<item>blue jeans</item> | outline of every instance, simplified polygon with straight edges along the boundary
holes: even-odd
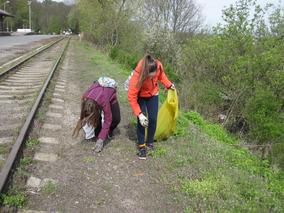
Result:
[[[157,124],[158,108],[158,95],[147,98],[141,97],[138,98],[138,105],[139,103],[141,109],[144,114],[144,115],[148,115],[148,119],[149,121],[147,139],[147,144],[149,144],[153,143]],[[145,142],[145,129],[140,123],[138,118],[137,123],[137,130],[138,146],[141,145],[143,145]]]

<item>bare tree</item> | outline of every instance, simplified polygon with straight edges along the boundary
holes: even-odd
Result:
[[[192,0],[145,0],[143,6],[142,15],[145,21],[145,24],[149,26],[157,25],[158,24],[160,28],[174,32],[174,33],[179,32],[195,32],[201,24],[200,7]]]

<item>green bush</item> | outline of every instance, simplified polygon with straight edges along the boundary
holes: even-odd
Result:
[[[131,54],[131,53],[126,52],[118,47],[117,46],[113,46],[115,47],[110,48],[109,53],[110,58],[117,61],[118,62],[125,66],[129,69],[133,69],[135,68],[137,64],[140,59],[141,58],[134,53]]]
[[[181,78],[174,70],[174,69],[171,65],[167,64],[166,64],[164,68],[168,78],[175,83],[179,83]]]
[[[260,88],[256,90],[255,95],[251,97],[248,101],[245,109],[245,113],[250,129],[249,136],[250,134],[251,139],[259,143],[279,143],[284,141],[284,131],[283,133],[284,125],[284,113],[281,115],[279,112],[281,111],[282,103],[272,91],[267,88]]]
[[[248,142],[262,144],[272,144],[283,143],[284,139],[284,113],[283,109],[284,97],[284,75],[283,69],[284,65],[283,54],[284,49],[283,36],[283,31],[280,30],[284,19],[283,11],[276,7],[271,8],[271,14],[251,0],[240,0],[224,10],[223,15],[224,20],[223,24],[216,26],[211,34],[206,34],[196,35],[191,38],[184,44],[183,48],[184,56],[183,61],[186,68],[179,73],[183,78],[182,85],[187,86],[189,85],[189,89],[182,91],[180,103],[197,111],[207,118],[215,120],[220,112],[228,115],[226,121],[226,128],[237,134],[241,133],[242,137]],[[210,135],[220,133],[216,126],[208,127],[206,132]],[[265,23],[264,17],[269,16],[270,25]],[[227,140],[225,135],[219,135],[218,138],[222,140]],[[274,160],[282,159],[279,154]]]

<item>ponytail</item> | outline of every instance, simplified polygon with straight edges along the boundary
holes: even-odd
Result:
[[[146,54],[142,60],[142,66],[141,71],[139,75],[139,79],[136,87],[140,89],[144,81],[151,72],[155,72],[157,69],[157,65],[154,58],[151,55],[147,54]]]

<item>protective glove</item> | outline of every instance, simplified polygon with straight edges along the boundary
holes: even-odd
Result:
[[[172,84],[170,88],[170,89],[175,90],[176,89],[174,84]]]
[[[95,146],[94,152],[97,153],[102,151],[104,145],[104,141],[102,139],[98,139]]]
[[[138,117],[139,119],[140,124],[144,127],[148,127],[148,120],[146,116],[142,113],[140,113]]]
[[[95,137],[94,129],[95,128],[87,123],[83,126],[83,129],[85,133],[85,139],[87,139],[87,140]]]

